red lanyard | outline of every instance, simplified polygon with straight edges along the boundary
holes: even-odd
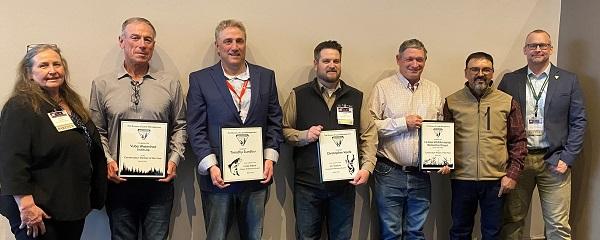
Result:
[[[226,81],[227,86],[231,92],[233,92],[238,99],[239,101],[239,109],[237,110],[241,110],[242,98],[246,92],[248,83],[249,83],[249,80],[245,80],[241,90],[239,95],[231,84],[231,83],[228,82],[230,81]]]

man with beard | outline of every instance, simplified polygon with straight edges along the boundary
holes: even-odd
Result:
[[[520,108],[518,104],[511,96],[491,87],[494,69],[492,56],[483,52],[477,52],[469,55],[466,61],[465,76],[467,80],[464,88],[447,97],[444,107],[444,120],[455,122],[455,170],[451,173],[452,201],[451,205],[452,225],[450,232],[450,239],[471,239],[474,222],[474,218],[478,203],[481,210],[481,227],[482,239],[486,240],[499,239],[500,230],[502,225],[502,214],[504,194],[515,188],[516,182],[523,167],[523,161],[527,153],[525,132]]]
[[[423,229],[429,210],[431,195],[431,184],[429,174],[419,170],[419,140],[418,130],[423,120],[437,120],[441,116],[443,102],[439,87],[433,82],[421,77],[427,58],[427,51],[423,43],[416,39],[405,40],[400,46],[396,59],[399,68],[398,73],[379,81],[375,86],[372,93],[370,111],[378,130],[379,142],[377,157],[377,162],[374,174],[375,184],[373,188],[374,198],[377,204],[380,229],[380,239],[425,239]],[[441,168],[438,173],[446,174],[450,172],[450,167]]]
[[[340,79],[342,46],[335,41],[326,41],[318,44],[314,50],[314,69],[317,77],[312,81],[294,88],[291,92],[284,106],[283,128],[284,136],[288,143],[294,146],[295,177],[294,192],[294,206],[295,210],[297,239],[321,239],[321,231],[324,219],[327,219],[328,239],[350,239],[352,231],[355,197],[355,186],[366,183],[375,166],[375,155],[377,144],[377,133],[373,122],[368,112],[368,108],[363,106],[364,101],[362,92],[348,85]],[[358,149],[361,166],[353,180],[349,181],[335,181],[322,183],[320,179],[317,141],[322,130],[356,129],[358,133]]]
[[[549,34],[543,30],[535,30],[527,35],[523,51],[527,59],[527,66],[508,74],[504,76],[498,88],[514,97],[519,103],[524,112],[522,117],[525,119],[529,154],[525,160],[525,168],[514,191],[507,195],[504,216],[504,225],[502,231],[502,239],[522,239],[524,220],[528,213],[533,190],[537,184],[539,192],[545,224],[546,238],[551,239],[571,239],[571,229],[569,225],[569,218],[571,194],[571,168],[582,148],[586,124],[586,118],[582,92],[575,74],[559,68],[550,63],[549,58],[553,51]]]

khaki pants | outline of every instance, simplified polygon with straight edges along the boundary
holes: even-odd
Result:
[[[547,164],[543,159],[543,154],[529,154],[525,160],[525,167],[519,178],[516,188],[508,194],[506,200],[504,208],[503,225],[501,233],[501,239],[511,239],[518,240],[522,239],[524,222],[525,218],[528,213],[533,191],[537,184],[545,226],[545,232],[546,238],[550,240],[561,239],[571,239],[571,229],[569,225],[569,217],[571,197],[571,169],[569,169],[563,174],[553,172],[548,168]]]

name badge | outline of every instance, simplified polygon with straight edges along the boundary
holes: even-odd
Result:
[[[528,136],[541,136],[543,135],[544,127],[544,122],[543,118],[530,118],[529,120],[528,118],[527,131]]]
[[[338,124],[343,125],[354,125],[353,120],[354,120],[353,111],[353,107],[350,105],[340,105],[338,106],[337,107],[337,116]]]
[[[53,124],[59,133],[60,132],[66,131],[68,130],[75,129],[76,127],[68,114],[65,110],[61,110],[63,111],[55,111],[48,113],[48,115]]]

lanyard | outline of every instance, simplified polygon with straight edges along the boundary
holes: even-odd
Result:
[[[249,83],[249,80],[245,80],[239,95],[237,92],[234,88],[229,81],[226,81],[227,86],[229,90],[233,93],[234,93],[238,100],[238,111],[241,111],[242,105],[242,99],[246,92],[248,83]]]
[[[546,75],[546,78],[543,84],[538,93],[537,95],[535,92],[535,90],[533,86],[529,77],[528,78],[527,85],[529,88],[531,92],[531,93],[535,100],[534,111],[534,116],[537,117],[539,101],[546,86],[548,82],[549,77],[550,76]]]

